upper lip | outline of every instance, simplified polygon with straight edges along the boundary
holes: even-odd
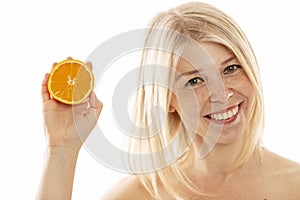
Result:
[[[241,105],[239,104],[241,103],[230,106],[225,109],[220,110],[215,112],[210,113],[204,116],[207,116],[215,114],[221,114],[233,109],[234,108],[236,108],[234,107]]]

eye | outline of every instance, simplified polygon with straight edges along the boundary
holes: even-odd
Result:
[[[234,65],[227,66],[224,70],[224,74],[228,74],[233,73],[239,69],[243,68],[239,65],[234,64]]]
[[[186,84],[186,86],[194,86],[203,82],[205,81],[203,79],[199,77],[197,77],[190,79]]]

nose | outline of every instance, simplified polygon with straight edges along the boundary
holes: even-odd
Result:
[[[229,88],[227,88],[225,92],[225,95],[227,101],[230,97],[234,96],[233,95],[233,90]]]
[[[211,93],[210,98],[210,102],[213,103],[217,102],[222,103],[226,103],[233,95],[234,94],[232,89],[230,88],[223,88],[223,90],[217,90]]]

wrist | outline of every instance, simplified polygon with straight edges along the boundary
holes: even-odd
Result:
[[[80,148],[72,148],[67,146],[59,145],[49,145],[48,147],[47,145],[46,154],[49,156],[59,156],[76,157],[77,159],[79,152]]]

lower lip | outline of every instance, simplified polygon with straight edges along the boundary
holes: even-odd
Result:
[[[238,106],[238,112],[236,113],[237,114],[228,119],[224,120],[216,120],[211,118],[205,117],[205,118],[214,123],[222,125],[226,125],[231,123],[235,121],[237,118],[238,117],[241,105],[240,103]]]

